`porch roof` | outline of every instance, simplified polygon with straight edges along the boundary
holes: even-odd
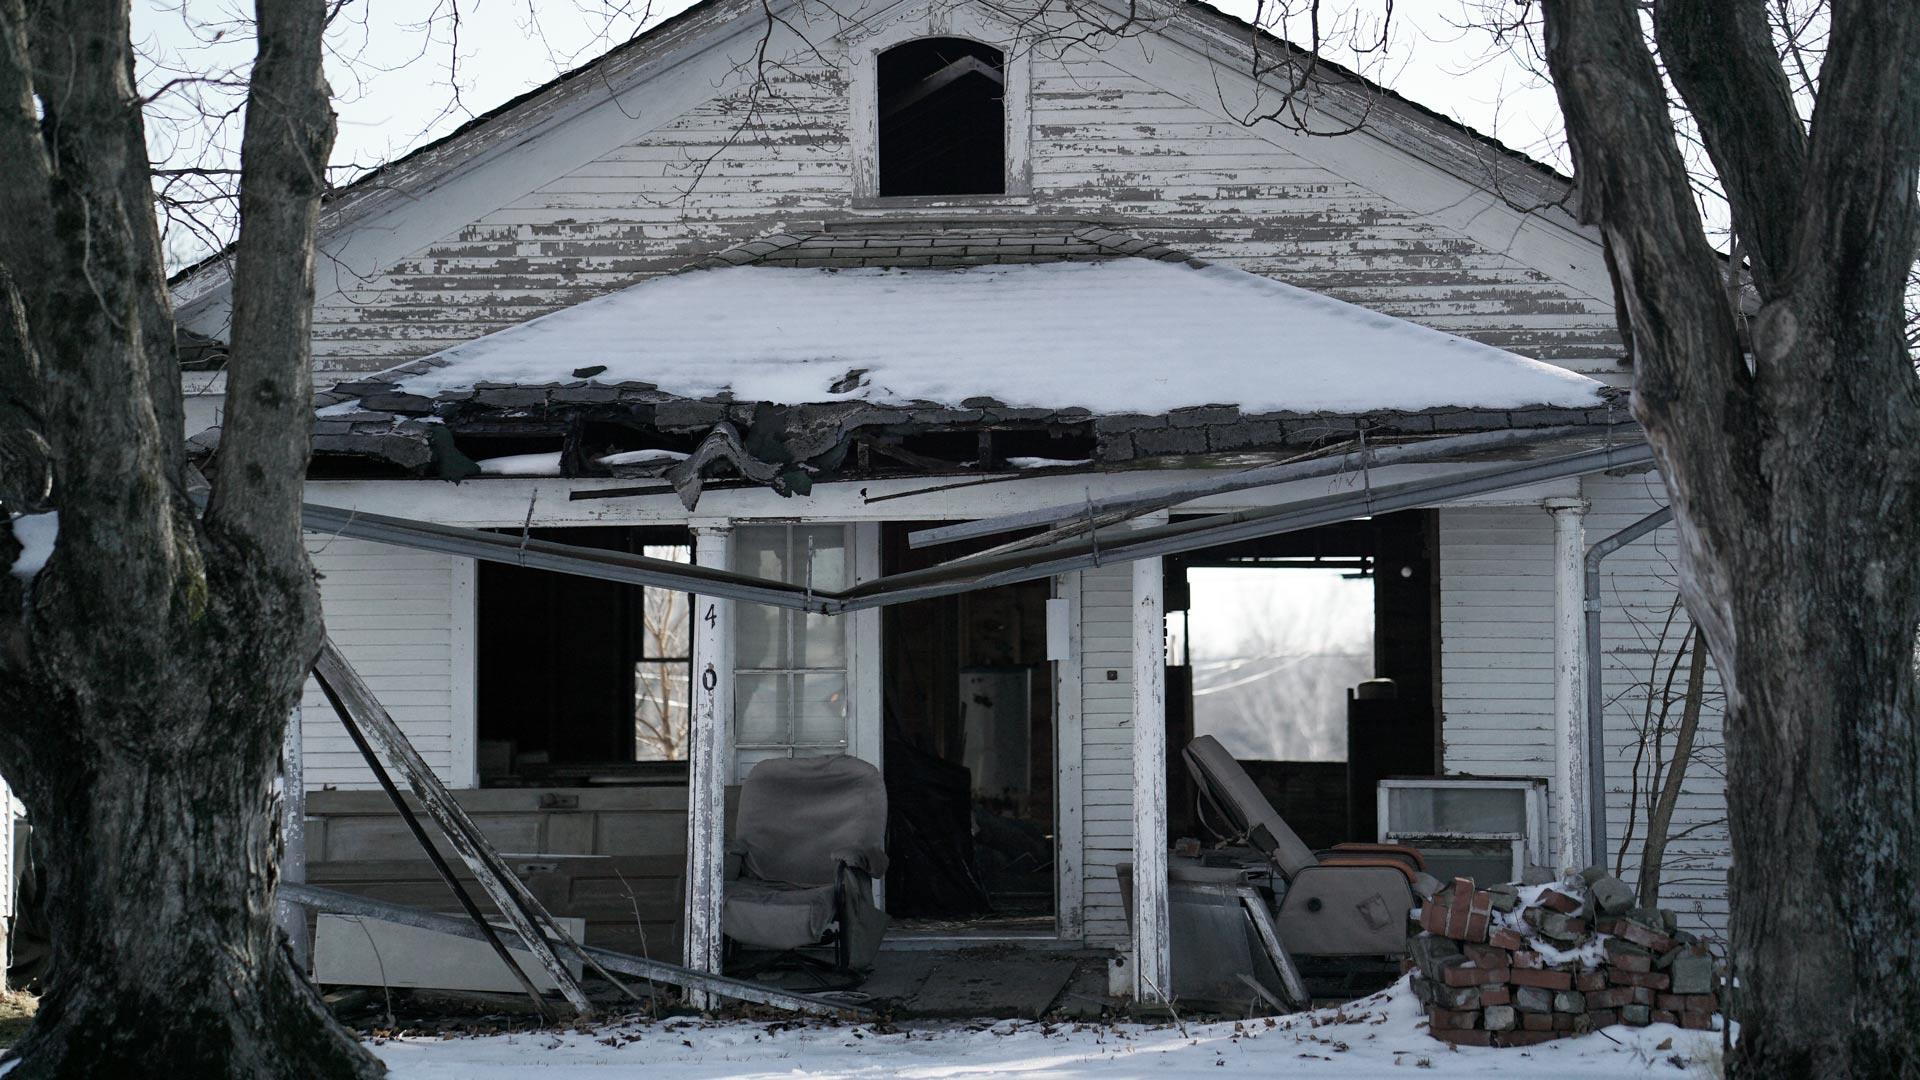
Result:
[[[1016,408],[1156,415],[1198,406],[1228,405],[1250,412],[1341,414],[1459,408],[1598,407],[1600,384],[1585,376],[1233,268],[1187,260],[1134,257],[942,267],[903,265],[896,249],[866,252],[895,265],[873,265],[858,246],[835,256],[694,270],[654,279],[445,350],[398,379],[398,393],[443,401],[488,386],[534,387],[584,381],[588,386],[646,386],[674,397],[797,405],[849,402],[962,406],[982,398]],[[1008,254],[1026,254],[1031,246],[1009,244]]]

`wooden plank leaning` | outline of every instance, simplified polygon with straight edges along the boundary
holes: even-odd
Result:
[[[614,972],[649,981],[703,991],[716,996],[808,1014],[858,1020],[872,1019],[873,1013],[864,1007],[825,1000],[749,981],[691,971],[678,966],[584,945],[581,952]],[[320,911],[382,920],[480,941],[483,932],[469,921],[457,917],[309,885],[281,885],[281,895],[288,900]]]
[[[314,664],[314,673],[348,722],[349,730],[357,729],[404,775],[413,794],[436,823],[503,916],[580,1017],[591,1017],[595,1011],[579,982],[557,954],[548,934],[578,953],[581,948],[552,919],[511,872],[350,665],[329,636]]]
[[[356,747],[416,842],[422,849],[438,875],[455,897],[470,920],[479,928],[495,955],[508,969],[543,1019],[550,1017],[545,997],[510,953],[499,932],[487,919],[426,832],[414,812],[397,789],[379,756],[356,723],[339,692],[326,678],[315,675],[321,688]],[[300,878],[282,877],[282,883],[305,884],[303,874]],[[283,889],[282,904],[288,903]]]

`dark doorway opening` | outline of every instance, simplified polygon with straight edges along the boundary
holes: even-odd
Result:
[[[1052,935],[1056,930],[1054,680],[1045,637],[1049,583],[1042,580],[885,608],[883,613],[885,768],[890,804],[888,911],[905,932],[976,935]],[[891,523],[883,527],[883,568],[888,575],[922,568],[960,555],[959,544],[918,550],[907,547],[906,535],[923,524]]]
[[[1439,616],[1436,516],[1430,511],[1410,511],[1169,557],[1165,562],[1169,639],[1168,709],[1169,823],[1173,838],[1207,835],[1194,810],[1194,792],[1176,751],[1198,734],[1213,734],[1237,757],[1285,820],[1314,848],[1377,839],[1376,785],[1385,776],[1432,776],[1438,768]]]
[[[1005,193],[1006,182],[1005,149],[1004,54],[990,46],[960,38],[928,38],[903,43],[880,54],[877,61],[879,194],[883,196],[933,196]]]
[[[636,782],[654,779],[684,779],[690,704],[691,620],[688,594],[668,589],[634,586],[484,561],[478,571],[476,654],[479,769],[482,785],[499,786]],[[537,539],[690,562],[692,535],[682,528],[585,527],[531,530]]]

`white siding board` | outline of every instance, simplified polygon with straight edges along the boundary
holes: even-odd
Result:
[[[1127,916],[1119,894],[1116,866],[1131,859],[1133,819],[1132,728],[1132,587],[1130,567],[1121,564],[1082,571],[1080,589],[1083,789],[1084,930],[1089,944],[1120,945],[1128,941]],[[1108,682],[1107,672],[1116,671],[1119,678]]]
[[[323,615],[329,634],[436,773],[453,786],[465,786],[470,778],[453,776],[454,593],[455,559],[389,546],[309,534],[309,551],[319,573]],[[377,783],[317,686],[310,678],[302,694],[302,738],[307,788],[373,788]]]

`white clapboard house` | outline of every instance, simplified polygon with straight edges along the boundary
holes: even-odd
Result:
[[[1483,879],[1624,856],[1632,876],[1659,748],[1645,743],[1678,642],[1670,528],[1646,532],[1599,563],[1596,602],[1584,595],[1589,547],[1660,510],[1665,496],[1626,407],[1629,376],[1599,239],[1567,212],[1569,181],[1438,115],[1322,63],[1293,109],[1271,108],[1295,72],[1282,45],[1200,3],[1169,5],[1114,35],[1078,17],[965,0],[707,2],[337,194],[322,217],[313,351],[318,398],[309,502],[342,512],[310,518],[328,630],[422,753],[556,914],[586,918],[589,939],[710,967],[727,794],[769,757],[848,753],[881,767],[891,798],[890,946],[993,940],[1133,951],[1143,993],[1164,984],[1165,850],[1182,836],[1205,837],[1177,752],[1196,732],[1221,736],[1309,843],[1411,837]],[[448,902],[316,690],[302,710],[309,880],[435,906]],[[1723,800],[1709,753],[1687,775],[1662,900],[1710,932],[1725,924]],[[437,546],[368,530],[382,516],[720,570],[643,585],[552,572],[442,534]],[[230,266],[213,260],[175,281],[182,326],[216,343],[225,335]],[[210,370],[189,374],[203,450],[217,446],[220,384],[215,347]],[[1702,744],[1719,739],[1711,699]]]

